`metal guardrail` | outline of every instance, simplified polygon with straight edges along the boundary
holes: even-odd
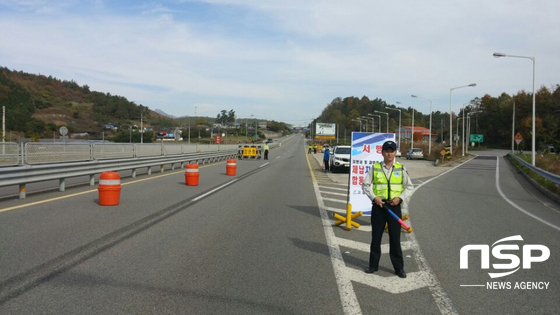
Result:
[[[0,186],[19,186],[19,194],[20,200],[26,198],[26,185],[30,183],[54,180],[59,180],[59,191],[65,191],[65,182],[67,178],[82,176],[88,176],[91,187],[95,184],[95,175],[108,171],[117,171],[132,170],[132,178],[136,177],[137,169],[147,168],[149,175],[155,165],[160,167],[160,172],[164,171],[166,165],[171,165],[172,171],[178,163],[182,169],[188,163],[205,164],[238,157],[241,150],[238,145],[192,145],[132,144],[54,144],[29,143],[17,150],[18,145],[11,142],[10,151],[0,155],[13,164],[9,167],[0,168]],[[12,166],[19,164],[20,161],[27,161],[26,165]],[[269,145],[272,148],[282,144],[275,143]]]
[[[219,145],[214,144],[202,145],[197,144],[155,143],[140,144],[126,143],[50,143],[30,142],[25,144],[11,143],[0,143],[0,167],[20,165],[34,165],[64,162],[92,161],[97,160],[143,157],[167,156],[171,155],[232,150],[237,148],[237,144]]]
[[[16,143],[4,142],[0,144],[0,166],[10,166],[22,164],[20,162],[20,154],[19,145]]]
[[[19,198],[23,200],[26,196],[26,185],[29,183],[53,180],[59,180],[59,191],[65,191],[65,182],[67,178],[82,176],[89,176],[89,182],[92,187],[95,183],[94,175],[109,171],[117,171],[132,170],[132,178],[136,177],[136,173],[137,169],[144,168],[148,168],[148,174],[151,174],[151,168],[155,166],[159,166],[162,173],[165,165],[171,165],[172,170],[178,162],[182,168],[188,163],[205,164],[225,160],[228,158],[236,158],[238,153],[237,149],[233,150],[200,153],[194,153],[179,155],[172,155],[153,157],[139,157],[123,159],[86,161],[85,162],[62,163],[39,165],[26,165],[4,168],[0,168],[0,186],[19,186]]]
[[[534,166],[530,164],[518,157],[509,153],[508,154],[508,155],[513,157],[514,158],[526,167],[537,174],[550,181],[556,184],[556,185],[560,185],[560,175],[555,174]]]

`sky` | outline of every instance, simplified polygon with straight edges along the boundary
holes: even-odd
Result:
[[[51,75],[61,80],[72,80],[93,90],[123,96],[130,101],[177,116],[215,116],[223,110],[234,110],[238,118],[255,117],[303,126],[319,116],[325,107],[338,97],[379,98],[393,105],[398,101],[425,114],[429,113],[431,99],[433,111],[454,112],[474,98],[487,94],[498,97],[502,92],[513,94],[523,90],[533,92],[533,62],[525,58],[493,58],[494,51],[516,56],[535,57],[535,90],[543,86],[551,89],[560,83],[560,0],[464,0],[421,1],[335,0],[176,0],[160,1],[0,0],[0,66],[29,73]],[[477,87],[450,89],[465,86],[475,82]],[[423,98],[411,98],[412,93]]]

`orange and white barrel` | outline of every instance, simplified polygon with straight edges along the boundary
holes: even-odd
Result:
[[[199,182],[199,169],[198,164],[194,163],[192,163],[186,165],[185,179],[186,185],[191,186],[198,186]]]
[[[119,205],[120,198],[121,186],[120,175],[116,172],[103,172],[100,176],[98,190],[99,200],[99,204],[103,206],[108,206]]]
[[[235,176],[236,174],[236,160],[234,159],[227,159],[226,168],[226,174],[230,176]]]

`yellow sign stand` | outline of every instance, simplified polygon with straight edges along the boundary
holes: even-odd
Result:
[[[351,208],[351,204],[349,203],[348,202],[347,207],[346,217],[344,217],[336,213],[334,214],[334,218],[339,220],[335,222],[335,225],[338,226],[344,223],[346,223],[346,229],[350,231],[352,226],[353,226],[358,229],[361,225],[357,223],[353,221],[353,220],[362,215],[364,214],[360,211],[356,213],[352,214]]]

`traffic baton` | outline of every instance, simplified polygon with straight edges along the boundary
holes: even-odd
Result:
[[[401,225],[408,233],[411,233],[413,229],[404,223],[404,221],[400,218],[390,209],[384,204],[384,206],[388,211]]]

